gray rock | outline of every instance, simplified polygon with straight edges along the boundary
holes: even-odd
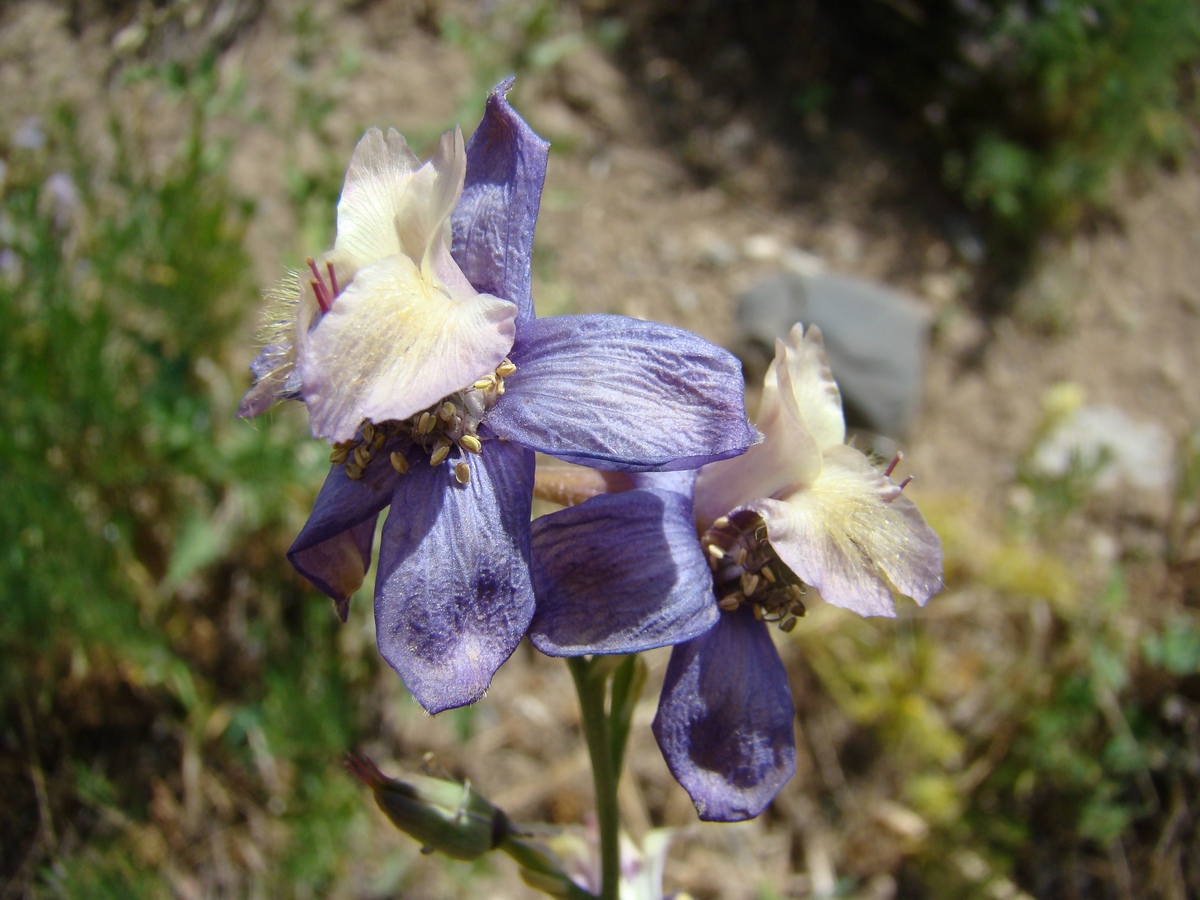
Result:
[[[818,325],[823,333],[831,369],[842,391],[848,423],[894,437],[903,437],[910,431],[920,403],[924,360],[929,336],[929,316],[913,299],[881,284],[857,278],[824,272],[782,274],[762,281],[740,297],[738,317],[744,337],[773,352],[775,338],[785,336],[796,322]]]

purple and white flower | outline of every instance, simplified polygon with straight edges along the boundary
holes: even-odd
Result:
[[[281,292],[239,414],[256,416],[278,399],[298,398],[307,405],[314,435],[334,442],[331,469],[306,525],[287,554],[300,573],[333,599],[342,618],[368,570],[378,514],[391,505],[382,533],[374,603],[379,649],[423,706],[433,713],[477,701],[524,634],[535,610],[530,571],[530,521],[535,451],[616,471],[639,472],[694,467],[741,453],[757,437],[746,421],[737,361],[728,353],[680,329],[614,316],[589,315],[536,319],[531,296],[532,243],[549,148],[512,109],[505,98],[511,79],[491,92],[482,122],[465,146],[458,131],[444,136],[433,159],[422,167],[397,132],[368,131],[354,153],[339,206],[336,245]]]
[[[772,622],[789,632],[803,613],[809,587],[827,602],[867,616],[894,615],[893,590],[924,604],[941,586],[941,543],[902,488],[846,443],[841,397],[828,367],[819,329],[795,327],[786,341],[777,342],[776,357],[766,376],[758,420],[765,439],[737,458],[707,464],[696,473],[632,475],[627,492],[598,494],[577,506],[537,519],[533,528],[534,577],[538,608],[529,633],[535,646],[550,655],[629,653],[674,644],[653,729],[669,768],[691,796],[702,820],[734,821],[758,816],[794,772],[793,705],[785,671],[767,628]]]

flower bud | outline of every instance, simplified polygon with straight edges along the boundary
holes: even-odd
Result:
[[[458,860],[474,860],[498,847],[510,835],[511,825],[506,815],[467,784],[421,775],[410,775],[404,780],[386,778],[368,757],[351,755],[346,760],[347,768],[373,791],[376,803],[396,827],[421,843],[424,853],[439,852]]]

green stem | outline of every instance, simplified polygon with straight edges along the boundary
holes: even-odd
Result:
[[[596,671],[593,659],[569,658],[567,662],[574,680],[580,703],[583,729],[592,765],[600,843],[602,885],[599,900],[619,900],[620,859],[619,854],[619,812],[617,796],[618,774],[614,766],[611,752],[609,719],[605,708],[608,683],[608,671]]]

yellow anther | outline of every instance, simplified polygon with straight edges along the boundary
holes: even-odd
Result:
[[[728,526],[730,522],[728,516],[719,516],[713,523],[712,527],[718,529],[722,529]]]
[[[418,433],[424,435],[431,433],[436,425],[436,419],[430,412],[426,411],[421,413],[417,428]]]
[[[355,464],[364,469],[371,459],[371,453],[369,448],[363,445],[360,445],[355,448],[353,456]]]
[[[760,571],[760,574],[765,578],[767,582],[773,585],[776,584],[777,580],[775,574],[768,566],[764,566]]]
[[[709,544],[706,548],[709,555],[715,560],[722,560],[725,556],[725,552],[721,547],[716,544]]]
[[[366,442],[372,442],[376,432],[374,425],[369,421],[365,421],[362,427],[362,439]]]
[[[437,446],[430,456],[430,466],[436,466],[442,463],[448,456],[450,449],[450,444],[440,440]]]
[[[473,385],[473,389],[481,391],[487,390],[493,386],[495,380],[493,376],[488,376],[477,381]]]
[[[397,451],[391,451],[389,458],[392,467],[400,474],[407,474],[409,467],[407,461],[403,454]]]
[[[743,593],[748,596],[753,595],[757,589],[761,580],[757,575],[749,572],[745,572],[741,575],[740,582]]]
[[[363,468],[353,462],[347,462],[345,466],[345,472],[348,478],[352,480],[361,480],[363,476],[364,472]]]
[[[798,622],[798,619],[794,617],[789,617],[782,622],[780,626],[781,630],[786,633],[790,633],[796,626]]]
[[[737,610],[741,604],[741,598],[736,594],[732,594],[724,597],[718,602],[718,606],[723,610],[729,612]]]
[[[445,401],[440,408],[437,416],[447,422],[451,421],[457,412],[457,407],[452,401]]]
[[[505,358],[495,370],[495,374],[501,378],[510,376],[517,371],[517,367],[509,360]]]
[[[460,462],[455,465],[455,477],[458,482],[459,483],[464,485],[468,483],[470,478],[470,470],[468,464],[465,462]]]
[[[381,449],[386,441],[388,435],[383,431],[378,429],[371,441],[372,448],[376,450]]]
[[[340,465],[346,462],[350,453],[345,447],[335,446],[329,457],[330,463],[334,465]]]
[[[459,439],[459,443],[462,447],[470,452],[477,454],[481,452],[482,447],[482,443],[479,438],[474,435],[466,434]]]

